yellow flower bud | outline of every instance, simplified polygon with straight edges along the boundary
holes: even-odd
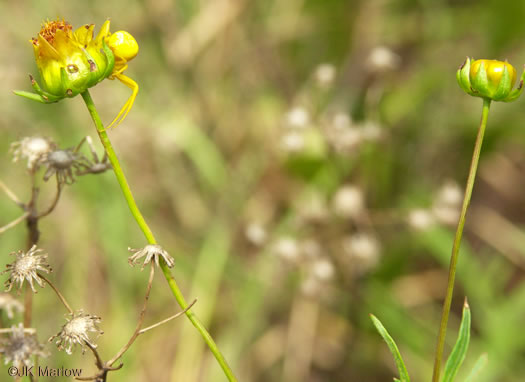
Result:
[[[461,88],[470,95],[497,101],[509,102],[515,100],[521,94],[523,85],[524,74],[517,89],[513,90],[516,80],[516,71],[513,66],[506,61],[490,60],[485,59],[475,60],[468,58],[460,68],[457,73],[458,82]]]

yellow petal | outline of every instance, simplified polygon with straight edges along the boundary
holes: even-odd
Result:
[[[54,38],[53,45],[58,52],[63,56],[67,56],[69,52],[71,49],[72,41],[69,37],[67,33],[60,29],[57,29],[55,33]]]
[[[78,43],[85,47],[90,43],[93,38],[93,36],[94,24],[87,24],[79,28],[74,32],[74,36],[75,38]]]
[[[38,35],[38,46],[37,48],[39,56],[42,56],[46,58],[50,58],[58,60],[60,59],[60,56],[57,50],[45,39],[40,35]]]
[[[105,21],[100,30],[96,38],[96,44],[101,44],[103,39],[107,37],[110,33],[110,21],[109,19]]]

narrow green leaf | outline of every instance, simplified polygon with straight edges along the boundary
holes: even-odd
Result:
[[[442,382],[452,382],[454,379],[458,371],[466,356],[470,338],[471,315],[469,306],[467,300],[465,300],[459,332],[457,340],[449,357],[445,365],[445,367]]]
[[[488,356],[486,352],[479,357],[470,373],[464,382],[474,382],[479,375],[482,370],[486,365],[488,362]]]
[[[382,324],[374,315],[370,314],[371,319],[376,328],[387,344],[390,350],[394,357],[395,362],[400,375],[400,379],[394,379],[394,381],[406,382],[410,382],[409,376],[403,360],[397,346],[394,341],[385,328]]]

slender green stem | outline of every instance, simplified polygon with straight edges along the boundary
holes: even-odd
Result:
[[[131,191],[111,143],[99,116],[93,101],[87,89],[82,95],[91,116],[96,127],[98,134],[107,154],[125,198],[133,216],[150,244],[156,244],[155,238],[140,211],[134,199]],[[221,353],[213,339],[204,326],[192,310],[188,309],[185,313],[187,317],[193,325],[199,332],[222,368],[228,380],[236,382],[237,380],[223,355]],[[188,308],[188,304],[183,295],[165,262],[161,261],[161,269],[176,300],[180,307],[184,310]]]
[[[447,289],[443,307],[442,315],[438,337],[433,374],[432,382],[439,382],[441,364],[449,315],[452,301],[456,270],[460,245],[466,218],[467,211],[469,206],[476,175],[485,130],[491,101],[490,99],[483,99],[483,106],[481,119],[473,154],[468,177],[460,216],[453,244],[449,270]]]

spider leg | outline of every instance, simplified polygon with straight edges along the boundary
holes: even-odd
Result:
[[[108,128],[115,127],[123,121],[131,109],[131,108],[138,93],[139,87],[137,83],[133,80],[125,75],[116,72],[113,76],[132,90],[132,94],[127,101],[118,114],[108,127]]]
[[[100,161],[94,147],[92,139],[90,136],[86,136],[85,138],[89,147],[89,149],[91,153],[95,163],[100,163]]]
[[[121,68],[113,72],[110,77],[113,78],[113,77],[118,78],[118,75],[122,75],[124,71],[128,68],[128,65],[125,63]]]
[[[87,136],[83,138],[75,148],[73,151],[75,153],[77,153],[81,147],[87,139]]]

